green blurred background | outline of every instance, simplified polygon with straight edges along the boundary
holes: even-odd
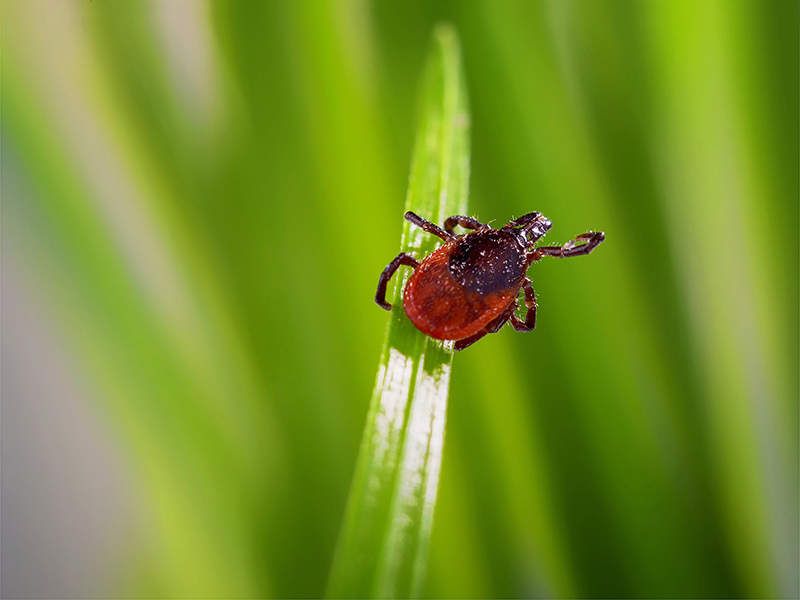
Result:
[[[309,597],[323,594],[349,487],[388,316],[372,303],[377,274],[397,252],[421,69],[435,23],[451,21],[460,32],[472,115],[472,215],[497,223],[539,209],[555,223],[546,241],[558,244],[587,229],[603,229],[608,240],[592,257],[538,263],[532,272],[540,302],[538,330],[525,336],[505,329],[455,357],[441,484],[425,590],[436,597],[798,597],[798,10],[796,2],[563,0],[212,2],[184,0],[4,1],[2,10],[3,358],[3,596]]]

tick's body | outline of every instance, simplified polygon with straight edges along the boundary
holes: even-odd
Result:
[[[588,253],[605,238],[602,232],[583,234],[576,239],[584,243],[569,242],[563,246],[534,248],[533,244],[550,228],[550,221],[538,213],[531,213],[513,221],[498,230],[468,217],[456,216],[446,219],[444,230],[408,211],[405,216],[409,221],[444,240],[445,244],[419,262],[408,254],[401,253],[387,266],[380,278],[376,298],[377,303],[388,310],[392,307],[384,300],[388,280],[400,265],[412,266],[415,270],[405,286],[403,304],[408,317],[420,331],[436,339],[456,341],[455,348],[461,350],[489,333],[497,331],[509,319],[516,330],[529,331],[535,327],[536,301],[530,280],[525,275],[531,263],[545,256],[565,257]],[[524,289],[527,314],[524,320],[516,315],[517,299],[520,288]],[[454,235],[453,230],[456,225],[475,230],[468,235]]]
[[[409,318],[420,331],[436,339],[459,340],[476,334],[506,311],[516,299],[517,292],[525,275],[526,265],[524,253],[518,251],[513,240],[504,239],[511,235],[497,230],[484,233],[474,233],[447,243],[428,256],[413,273],[405,286],[403,304]]]

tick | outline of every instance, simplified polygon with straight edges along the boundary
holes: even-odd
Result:
[[[408,221],[443,240],[444,244],[420,261],[406,253],[400,253],[389,263],[380,276],[375,298],[376,304],[389,311],[392,307],[385,299],[387,283],[402,264],[415,269],[403,290],[403,306],[408,317],[421,332],[435,339],[455,341],[454,350],[462,350],[490,333],[496,333],[508,320],[517,331],[529,331],[535,328],[537,303],[531,280],[525,275],[532,263],[546,256],[564,258],[589,254],[605,239],[604,232],[586,232],[561,246],[535,246],[536,242],[551,228],[551,221],[538,212],[533,212],[512,220],[498,230],[471,217],[458,215],[446,218],[443,229],[408,210],[404,215]],[[526,313],[524,319],[517,315],[520,288],[524,290]],[[454,234],[456,225],[473,232],[465,234]]]

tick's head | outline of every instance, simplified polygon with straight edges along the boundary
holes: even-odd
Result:
[[[504,228],[516,234],[524,246],[530,246],[546,234],[552,225],[548,218],[538,212],[532,212],[518,218],[509,222]]]

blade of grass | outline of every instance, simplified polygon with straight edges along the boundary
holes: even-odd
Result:
[[[397,277],[389,299],[395,305],[386,337],[346,513],[329,581],[328,595],[334,597],[394,597],[418,595],[423,580],[441,464],[449,380],[453,353],[451,345],[443,345],[421,335],[407,319],[400,305],[400,292],[409,274],[405,272]],[[439,223],[449,214],[466,213],[469,171],[468,111],[461,70],[460,51],[456,34],[449,26],[437,27],[423,82],[420,113],[405,208]],[[402,249],[420,258],[435,248],[437,239],[405,222],[401,242]]]

